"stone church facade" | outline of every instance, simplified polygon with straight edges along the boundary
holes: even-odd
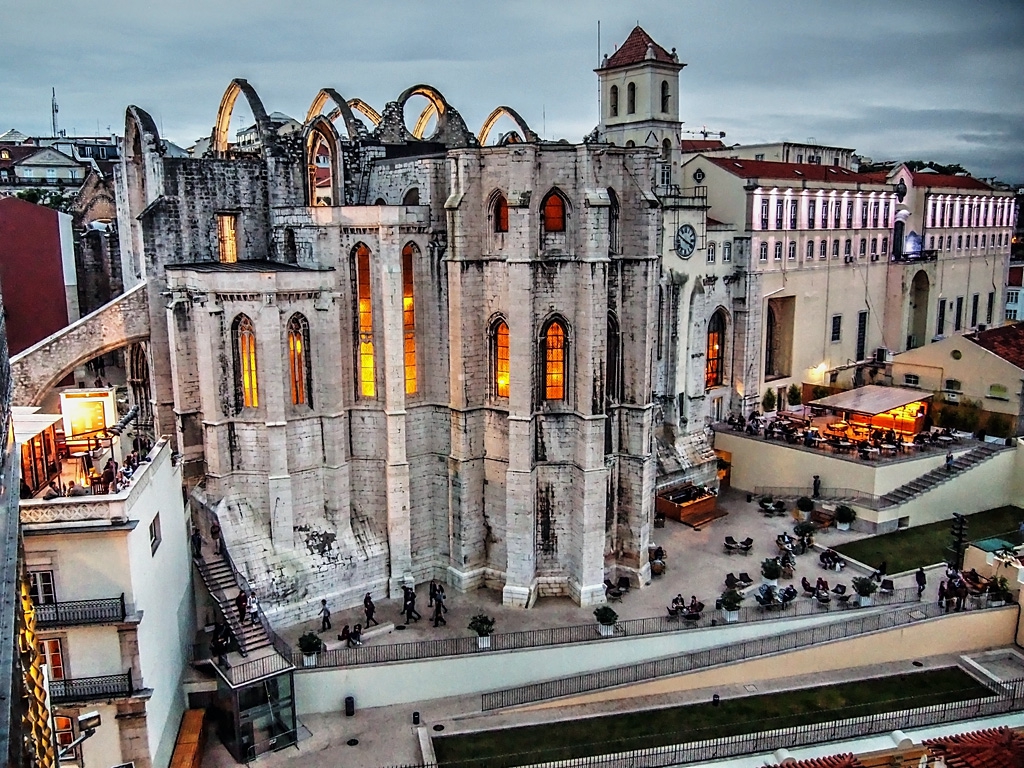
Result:
[[[227,90],[205,154],[186,158],[164,156],[154,120],[140,108],[129,107],[118,184],[120,252],[126,288],[144,280],[149,295],[151,398],[157,431],[174,434],[197,499],[218,510],[231,553],[276,621],[304,618],[323,596],[336,605],[358,604],[365,592],[394,596],[401,585],[439,578],[460,590],[483,586],[501,590],[504,604],[528,607],[540,595],[566,595],[583,605],[604,602],[604,579],[648,580],[647,551],[655,482],[653,372],[659,269],[659,214],[648,182],[655,174],[655,154],[606,145],[541,142],[509,108],[498,108],[477,137],[443,96],[428,85],[410,88],[380,114],[327,88],[316,97],[300,130],[278,131],[249,84],[235,80]],[[241,94],[255,115],[258,140],[241,149],[226,142],[231,112]],[[425,95],[433,107],[431,135],[403,123],[403,107],[412,95]],[[487,132],[501,114],[517,124],[495,144],[487,144]]]

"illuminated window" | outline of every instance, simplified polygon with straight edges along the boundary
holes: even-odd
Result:
[[[413,257],[419,250],[415,244],[409,243],[403,248],[402,255],[403,315],[403,341],[405,384],[405,393],[411,395],[417,392],[416,338],[415,331]]]
[[[508,232],[509,226],[509,215],[507,199],[504,196],[499,194],[496,198],[493,207],[493,220],[494,232],[499,233],[503,233]]]
[[[54,723],[55,739],[59,751],[65,750],[75,739],[73,720],[71,717],[54,715]],[[77,761],[77,749],[72,750],[61,759],[65,761]]]
[[[508,397],[510,386],[510,347],[509,330],[505,321],[499,320],[493,328],[493,353],[494,369],[493,373],[494,391],[497,397]]]
[[[235,214],[217,214],[219,262],[224,263],[236,263],[238,259],[237,225],[239,217]]]
[[[359,392],[364,397],[375,397],[375,371],[370,274],[370,251],[366,245],[358,244],[355,252],[358,307],[358,346],[359,368]]]
[[[612,85],[610,91],[610,117],[617,117],[619,113],[619,106],[618,101],[619,95],[618,86]]]
[[[234,322],[236,377],[236,405],[237,409],[258,407],[257,358],[256,340],[254,327],[251,319],[244,315],[240,315]]]
[[[46,665],[49,680],[63,680],[65,677],[65,668],[63,660],[62,643],[59,638],[37,640],[37,647],[41,658],[41,662]]]
[[[564,200],[558,193],[553,191],[546,196],[542,205],[544,228],[545,232],[564,232],[566,228],[566,209]]]
[[[707,337],[705,387],[710,388],[721,385],[723,381],[725,334],[726,322],[723,310],[717,310],[709,321]]]
[[[565,400],[565,392],[566,336],[564,327],[557,321],[553,321],[548,327],[544,335],[543,346],[544,372],[544,399],[550,401]]]
[[[307,142],[308,204],[312,206],[329,206],[333,205],[334,173],[334,156],[333,145],[324,129],[317,125],[310,131]]]
[[[309,327],[307,319],[302,314],[294,314],[289,321],[287,328],[292,403],[296,405],[308,404],[312,406],[310,371],[308,363]]]

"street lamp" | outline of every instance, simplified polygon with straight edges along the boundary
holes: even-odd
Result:
[[[95,734],[96,730],[101,724],[101,715],[97,710],[79,715],[77,719],[80,732],[80,735],[59,752],[58,756],[58,760],[62,760],[82,743]]]

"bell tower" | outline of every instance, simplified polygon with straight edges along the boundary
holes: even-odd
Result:
[[[679,113],[679,72],[687,65],[680,63],[674,48],[670,53],[656,42],[638,25],[631,32],[622,45],[610,56],[605,56],[600,67],[595,70],[599,77],[601,97],[600,139],[618,146],[639,146],[662,150],[667,159],[669,151],[678,151],[680,124]]]

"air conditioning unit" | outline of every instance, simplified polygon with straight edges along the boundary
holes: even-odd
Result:
[[[851,255],[846,255],[844,259],[844,263],[849,264],[854,262],[854,257]]]
[[[976,327],[977,332],[983,332],[987,330],[987,324],[983,323],[979,323]]]
[[[877,363],[889,363],[893,362],[893,353],[885,347],[880,347],[875,350],[874,357],[874,361]]]
[[[877,262],[879,259],[879,254],[877,253],[872,253],[870,258],[872,262]]]
[[[959,403],[960,397],[961,392],[951,391],[945,391],[943,394],[943,398],[946,402],[955,403]]]

